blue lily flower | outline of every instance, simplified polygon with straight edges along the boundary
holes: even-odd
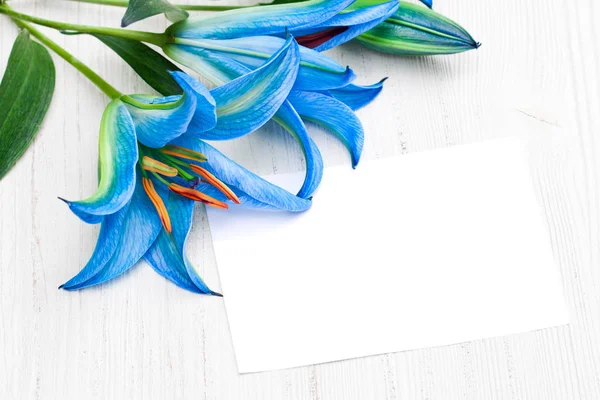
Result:
[[[392,15],[399,6],[398,0],[312,0],[314,1],[294,2],[286,4],[264,5],[222,12],[210,17],[189,19],[173,24],[166,32],[175,39],[205,39],[222,40],[242,38],[250,36],[263,36],[268,35],[283,36],[288,29],[295,37],[300,45],[320,51],[326,50],[346,42],[376,26]]]
[[[409,55],[451,54],[478,48],[480,44],[475,41],[466,30],[453,21],[431,10],[433,0],[420,0],[427,8],[397,0],[317,0],[298,2],[293,0],[283,4],[260,6],[222,12],[215,16],[189,19],[172,24],[166,31],[170,41],[177,44],[235,53],[249,58],[264,57],[264,48],[260,42],[247,42],[244,38],[262,36],[284,37],[286,30],[293,34],[300,45],[320,51],[328,50],[355,38],[364,45],[381,52]],[[223,48],[213,41],[223,41]],[[247,52],[239,53],[244,48]]]
[[[351,155],[353,167],[358,164],[364,143],[364,133],[361,123],[352,111],[367,104],[375,98],[382,88],[382,83],[364,88],[350,83],[356,77],[349,68],[345,68],[322,53],[300,46],[300,65],[296,81],[289,95],[273,119],[280,124],[298,140],[304,152],[308,164],[305,184],[298,195],[305,198],[313,193],[321,179],[322,165],[318,151],[308,136],[306,129],[301,119],[319,124],[335,134],[347,147]],[[162,48],[170,58],[192,69],[216,84],[221,84],[249,72],[261,65],[262,61],[282,45],[283,39],[275,36],[259,36],[254,37],[219,40],[208,39],[175,41],[166,45]],[[213,137],[199,136],[205,140]]]
[[[172,74],[184,91],[183,95],[158,98],[140,95],[124,96],[110,102],[103,115],[100,132],[99,160],[100,178],[97,193],[81,202],[66,202],[73,212],[87,223],[101,223],[100,235],[95,250],[87,264],[77,275],[60,287],[66,290],[77,290],[105,282],[125,272],[143,258],[160,274],[181,287],[196,293],[220,295],[208,288],[185,255],[185,244],[191,225],[194,203],[199,202],[219,208],[228,208],[227,201],[250,206],[298,212],[308,209],[312,201],[294,195],[264,180],[231,160],[197,137],[210,133],[242,135],[241,126],[249,131],[269,120],[285,101],[293,83],[288,76],[298,74],[298,49],[294,41],[290,40],[263,65],[209,92],[198,82],[180,71]],[[218,122],[214,116],[224,116]]]
[[[385,2],[370,0],[314,0],[304,2],[247,8],[219,13],[213,17],[202,19],[188,19],[171,25],[167,30],[168,41],[163,46],[164,52],[172,59],[191,68],[216,84],[221,84],[257,68],[279,48],[285,40],[281,36],[287,31],[295,34],[301,42],[316,46],[316,50],[300,45],[300,65],[297,78],[287,100],[273,119],[280,123],[283,117],[288,120],[300,118],[321,125],[339,137],[349,150],[354,167],[359,161],[364,141],[363,127],[351,108],[342,99],[346,97],[364,106],[380,92],[381,84],[378,88],[360,87],[350,83],[357,77],[349,67],[344,67],[318,51],[328,48],[349,40],[375,26],[394,13],[399,4],[397,0]],[[310,157],[312,144],[308,141],[304,125],[295,120],[292,130],[289,123],[281,124],[298,139],[306,156]],[[318,170],[309,166],[307,170],[307,180],[298,195],[305,197],[310,195],[316,188],[321,177],[315,174],[311,180],[309,175]],[[204,135],[203,139],[215,139]],[[331,34],[332,29],[336,31],[335,35]]]

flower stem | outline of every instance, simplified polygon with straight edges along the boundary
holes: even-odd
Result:
[[[31,25],[23,21],[13,18],[14,23],[22,28],[27,30],[32,35],[79,71],[85,76],[109,97],[112,99],[120,98],[123,94],[116,89],[87,66],[59,45]]]
[[[242,8],[251,7],[252,6],[239,6],[217,5],[194,5],[174,4],[175,6],[184,10],[191,11],[224,11],[238,9]],[[128,7],[128,0],[72,0],[79,2],[104,5],[123,7]]]
[[[73,31],[81,33],[96,34],[101,34],[150,43],[162,47],[166,41],[166,34],[162,34],[129,30],[116,28],[110,28],[73,24],[49,20],[20,13],[11,9],[5,4],[0,4],[0,12],[15,18],[62,31]]]

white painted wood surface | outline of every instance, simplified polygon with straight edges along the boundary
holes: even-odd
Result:
[[[515,124],[527,124],[532,144],[531,163],[539,199],[544,208],[555,256],[561,272],[565,296],[573,320],[570,326],[437,348],[395,353],[270,373],[238,375],[224,307],[221,299],[192,295],[165,281],[143,263],[113,282],[73,294],[56,288],[79,270],[91,253],[99,229],[79,222],[56,197],[81,198],[95,190],[97,129],[107,99],[71,67],[56,57],[57,85],[52,105],[36,142],[0,185],[0,399],[169,399],[440,399],[600,399],[600,139],[600,29],[597,23],[600,7],[595,0],[506,0],[500,1],[436,0],[436,9],[463,24],[483,45],[479,50],[456,56],[425,58],[402,58],[374,53],[354,43],[330,52],[331,56],[355,69],[361,83],[370,83],[389,75],[383,94],[373,105],[359,112],[367,133],[364,160],[505,136]],[[230,155],[258,173],[302,171],[303,161],[295,143],[278,128],[270,126],[243,139],[219,146]],[[91,37],[64,37],[52,31],[52,36],[124,92],[149,92],[148,88],[118,57]],[[123,9],[59,1],[12,1],[14,7],[43,17],[117,27]],[[204,211],[198,208],[189,246],[190,259],[202,266],[207,282],[219,290],[218,273]],[[317,128],[310,127],[328,165],[347,163],[350,159],[340,143]],[[4,16],[0,20],[0,68],[4,68],[17,30]],[[167,23],[159,16],[139,26],[161,31]]]

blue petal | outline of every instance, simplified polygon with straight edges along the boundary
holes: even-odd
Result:
[[[298,212],[307,210],[311,205],[311,201],[294,195],[283,189],[270,183],[236,163],[230,159],[213,147],[201,140],[186,135],[177,139],[173,144],[192,149],[205,155],[209,160],[202,166],[231,188],[237,194],[241,191],[255,200],[268,206],[287,211]]]
[[[298,46],[294,40],[290,37],[281,49],[272,56],[270,60],[258,68],[212,90],[211,93],[216,100],[218,120],[215,128],[209,131],[200,133],[190,130],[189,134],[208,140],[227,140],[240,137],[254,131],[266,123],[277,111],[288,95],[294,84],[298,72],[299,60]]]
[[[205,93],[199,92],[195,89],[202,90],[202,85],[190,79],[185,79],[183,73],[177,74],[173,72],[173,76],[185,93],[181,95],[162,97],[158,97],[147,95],[137,95],[123,96],[122,98],[134,121],[137,138],[140,142],[149,147],[156,148],[162,147],[177,137],[186,132],[193,117],[198,114],[198,121],[200,128],[209,125],[209,129],[213,126],[215,121],[213,100],[212,109],[206,112],[206,107],[211,107],[210,100],[210,94],[204,89]],[[203,101],[198,111],[198,97]],[[208,114],[206,118],[202,114]],[[208,118],[209,122],[204,120]]]
[[[105,282],[125,272],[138,262],[147,251],[156,239],[163,226],[151,201],[145,193],[140,180],[138,180],[128,208],[123,210],[124,216],[114,216],[124,220],[120,223],[111,221],[112,225],[104,227],[105,233],[101,236],[97,246],[107,245],[115,249],[107,261],[107,255],[98,250],[94,252],[95,256],[77,276],[62,287],[67,290],[78,290]],[[163,185],[155,184],[156,189],[164,200],[167,194]]]
[[[86,223],[98,223],[102,221],[103,216],[115,213],[125,205],[130,199],[134,190],[136,173],[135,168],[138,157],[137,143],[133,121],[127,109],[120,100],[113,100],[105,109],[102,119],[99,140],[99,168],[100,174],[99,183],[96,193],[87,199],[75,202],[65,201],[76,215]]]
[[[158,273],[182,288],[197,293],[216,295],[221,295],[211,290],[210,290],[187,259],[185,255],[185,243],[191,227],[193,214],[194,205],[193,201],[170,192],[167,207],[173,229],[171,234],[162,229],[154,243],[145,255],[144,258],[152,267]]]
[[[208,69],[206,65],[197,60],[204,57],[204,63],[209,62],[205,59],[213,54],[226,56],[252,69],[258,68],[284,45],[285,40],[279,37],[267,36],[256,36],[236,39],[222,40],[201,39],[197,40],[189,39],[182,39],[175,44],[165,45],[165,52],[172,58],[201,74]],[[322,53],[300,46],[300,66],[294,88],[304,90],[325,90],[345,86],[355,79],[356,75],[349,67],[344,67]],[[215,76],[214,68],[220,68],[219,61],[224,57],[211,57],[209,61],[214,63],[209,76]]]
[[[245,208],[249,208],[265,210],[276,211],[280,211],[281,209],[275,206],[269,204],[263,203],[255,199],[243,192],[236,188],[231,188],[237,196],[240,201],[240,206]],[[205,194],[218,200],[225,202],[229,201],[225,195],[215,187],[208,184],[203,183],[199,183],[195,188]]]
[[[398,0],[393,0],[388,2],[376,5],[358,9],[345,13],[337,15],[331,19],[319,25],[320,28],[328,29],[338,27],[349,27],[344,31],[335,35],[329,40],[313,49],[317,51],[324,51],[330,49],[347,42],[365,32],[378,25],[394,14],[400,4]],[[297,37],[300,35],[295,33]]]
[[[124,96],[122,98],[134,121],[137,138],[140,142],[149,147],[158,148],[162,147],[175,138],[186,132],[195,110],[196,106],[196,98],[188,95],[179,96],[179,95],[160,98],[155,96],[139,94]],[[164,109],[154,108],[158,106],[166,107]]]
[[[351,155],[352,161],[352,166],[356,167],[360,159],[364,143],[364,132],[360,121],[349,107],[336,99],[320,93],[294,91],[289,95],[289,100],[294,107],[303,118],[323,126],[334,133],[344,144],[348,149]]]
[[[361,86],[350,84],[342,88],[329,90],[325,93],[334,97],[342,102],[355,111],[369,104],[379,95],[383,88],[383,84],[387,78],[385,78],[376,84],[365,86]]]
[[[299,143],[303,151],[307,168],[305,179],[303,185],[296,196],[304,198],[309,198],[318,187],[322,179],[323,173],[323,160],[321,154],[316,145],[309,136],[305,126],[300,117],[289,101],[285,101],[273,119],[287,130]]]
[[[82,270],[67,282],[59,287],[67,289],[81,284],[96,275],[114,254],[120,241],[121,232],[124,221],[128,213],[129,203],[128,203],[116,213],[106,216],[102,223],[98,239],[93,253],[88,262]]]
[[[195,38],[228,39],[249,36],[275,34],[290,29],[314,25],[331,18],[351,4],[354,0],[314,0],[287,4],[260,6],[222,12],[208,18],[191,18],[181,21],[170,26],[166,33],[177,38]]]
[[[197,47],[167,44],[162,48],[167,56],[193,70],[216,85],[222,85],[242,75],[252,70],[232,59],[225,53],[218,53],[210,51]]]
[[[421,2],[427,6],[427,7],[432,8],[432,6],[433,0],[420,0]]]
[[[196,108],[187,130],[192,130],[198,132],[206,131],[214,128],[217,122],[216,103],[214,98],[205,86],[196,79],[181,71],[175,71],[170,73],[183,89],[189,88],[190,90],[189,95],[193,94],[196,98]]]

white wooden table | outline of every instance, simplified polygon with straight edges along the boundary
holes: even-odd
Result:
[[[56,197],[82,198],[95,190],[98,125],[107,99],[71,67],[56,57],[57,83],[53,102],[40,133],[32,147],[0,185],[0,399],[277,399],[600,399],[600,385],[600,95],[600,5],[595,0],[504,0],[500,1],[436,0],[436,9],[461,23],[484,45],[478,50],[450,57],[402,58],[378,54],[353,43],[330,52],[331,56],[355,69],[361,83],[371,83],[389,75],[382,97],[359,113],[367,132],[364,160],[471,142],[506,135],[515,124],[527,124],[534,147],[531,158],[538,197],[543,206],[572,321],[570,326],[437,348],[402,352],[275,372],[238,376],[223,300],[190,294],[165,281],[143,263],[113,282],[73,294],[56,288],[79,270],[93,250],[99,227],[82,224]],[[296,144],[279,129],[271,125],[243,139],[218,146],[257,173],[279,173],[303,170],[303,161]],[[148,87],[113,53],[91,37],[65,37],[51,31],[53,36],[125,93],[148,92]],[[118,26],[123,9],[53,0],[13,1],[13,7],[47,18],[103,25]],[[198,209],[189,245],[189,257],[202,267],[207,282],[219,290],[219,278],[204,210]],[[310,128],[329,166],[350,162],[342,144],[315,127]],[[0,20],[0,68],[4,69],[17,29],[4,16]],[[167,22],[160,16],[137,26],[162,31]]]

